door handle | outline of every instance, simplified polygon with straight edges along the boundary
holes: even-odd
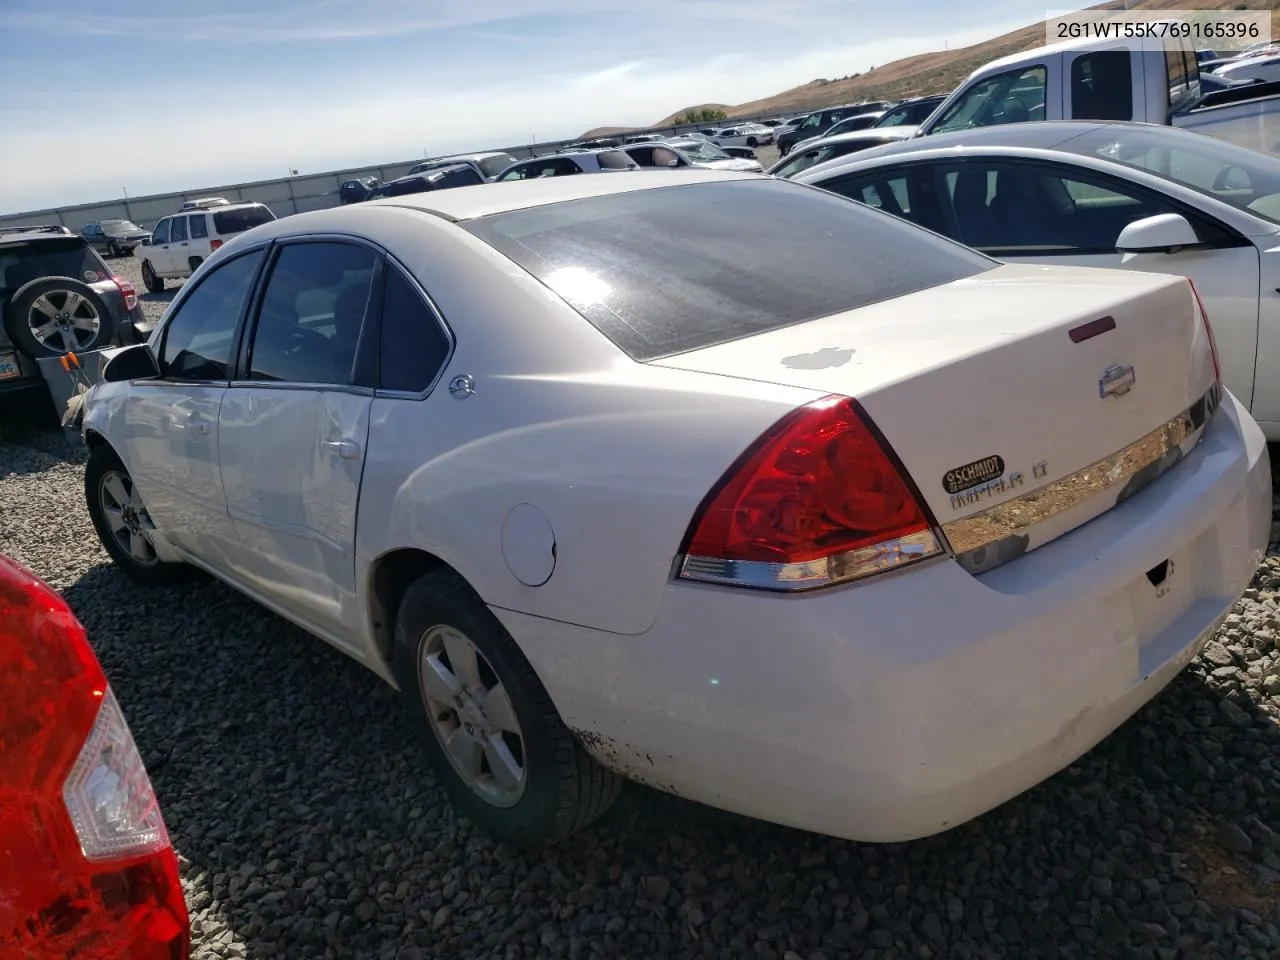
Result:
[[[203,420],[190,420],[186,426],[188,432],[193,433],[200,436],[204,436],[210,434],[210,422]]]
[[[361,451],[361,446],[353,440],[332,440],[324,441],[324,446],[330,451],[336,454],[340,459],[349,460],[357,459],[360,455]]]

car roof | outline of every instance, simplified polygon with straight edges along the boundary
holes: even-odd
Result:
[[[811,141],[801,141],[810,144],[805,150],[811,149],[831,143],[841,143],[856,142],[863,140],[887,139],[897,141],[906,140],[910,138],[919,127],[914,125],[900,125],[887,127],[874,127],[822,137],[816,137]]]
[[[35,224],[31,225],[16,225],[12,227],[0,227],[0,244],[28,243],[33,240],[50,239],[64,239],[71,238],[83,241],[83,237],[74,233],[64,226],[55,224],[50,225]]]
[[[751,179],[768,179],[761,174],[697,169],[682,171],[678,180],[673,181],[670,170],[643,170],[631,171],[626,177],[590,176],[572,176],[476,185],[370,201],[356,207],[381,206],[408,207],[455,221],[459,221],[562,202],[685,184]],[[341,213],[342,207],[324,213]],[[296,221],[301,214],[286,219]]]
[[[1012,149],[1055,150],[1068,141],[1100,129],[1113,128],[1122,136],[1125,130],[1141,131],[1146,136],[1163,136],[1181,140],[1187,137],[1200,138],[1204,135],[1161,124],[1120,121],[1036,121],[963,130],[950,133],[923,136],[871,148],[865,151],[833,159],[809,168],[796,176],[797,180],[807,183],[812,174],[820,173],[825,177],[842,170],[892,157],[902,157],[928,151],[953,151],[958,156],[970,149]]]

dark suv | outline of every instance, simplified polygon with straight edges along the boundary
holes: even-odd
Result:
[[[130,255],[141,242],[143,238],[149,237],[150,233],[131,221],[119,219],[111,219],[88,224],[82,229],[82,234],[96,251],[103,253],[107,258]]]
[[[425,192],[462,186],[478,185],[486,182],[471,164],[457,164],[406,176],[383,183],[371,190],[367,195],[368,200]]]
[[[116,276],[85,239],[62,226],[19,226],[0,229],[0,408],[48,392],[36,359],[146,341],[151,327],[144,315],[135,289],[128,280]]]
[[[877,113],[886,109],[892,105],[885,101],[873,101],[867,103],[830,107],[819,110],[803,118],[794,129],[777,137],[777,145],[782,156],[786,156],[799,142],[820,136],[838,122],[859,115]]]

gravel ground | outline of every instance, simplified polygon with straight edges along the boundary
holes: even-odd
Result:
[[[752,822],[637,787],[628,788],[606,819],[553,851],[529,857],[498,846],[453,814],[419,756],[391,691],[353,662],[213,581],[155,591],[136,588],[110,566],[92,533],[81,493],[83,453],[59,434],[0,419],[0,547],[62,590],[89,630],[149,767],[182,863],[196,957],[612,958],[697,957],[772,960],[863,958],[1276,958],[1280,949],[1280,543],[1215,641],[1167,691],[1076,765],[996,811],[942,836],[907,845],[857,845]],[[137,281],[136,261],[114,261]]]

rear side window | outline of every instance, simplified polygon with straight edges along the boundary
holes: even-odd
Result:
[[[1071,66],[1071,86],[1072,118],[1077,119],[1129,121],[1133,119],[1133,85],[1131,76],[1130,55],[1127,50],[1110,50],[1090,53],[1076,57]]]
[[[484,176],[491,178],[496,176],[513,163],[516,162],[516,158],[508,154],[502,153],[496,155],[479,159],[478,164]]]
[[[826,192],[775,179],[679,185],[583,199],[486,216],[460,225],[500,251],[549,287],[633,359],[645,361],[707,347],[912,293],[992,269],[997,262],[904,222]]]
[[[252,206],[217,212],[212,215],[215,232],[219,235],[235,234],[246,231],[254,227],[273,221],[275,217],[266,206]]]
[[[382,389],[418,393],[430,387],[436,378],[449,352],[450,342],[444,330],[420,295],[398,270],[388,267],[385,272],[379,354],[379,384]]]

